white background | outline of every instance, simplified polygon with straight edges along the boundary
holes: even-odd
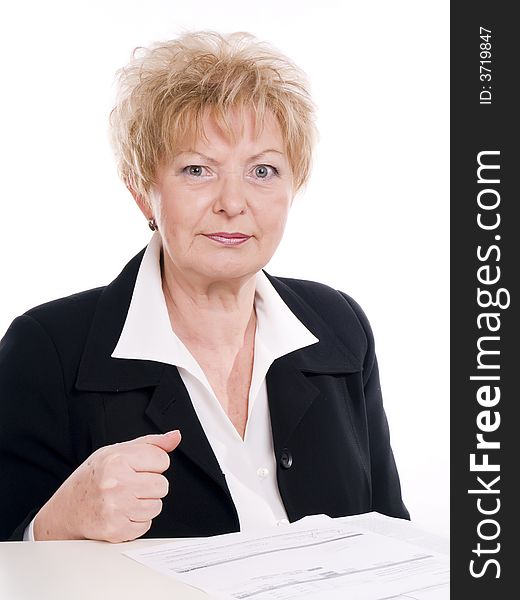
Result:
[[[133,47],[171,38],[185,29],[246,30],[278,47],[308,73],[318,110],[320,138],[311,182],[304,195],[296,199],[283,243],[267,268],[272,274],[317,280],[344,290],[359,301],[370,319],[375,334],[384,398],[405,500],[413,519],[419,526],[447,535],[449,491],[448,184],[449,145],[448,72],[449,5],[448,1],[341,1],[265,0],[261,2],[199,0],[193,3],[163,0],[57,1],[4,2],[0,18],[1,82],[1,159],[0,268],[1,280],[0,329],[3,333],[15,316],[44,301],[110,282],[149,239],[149,228],[116,174],[107,135],[107,117],[114,98],[113,73],[127,62]]]

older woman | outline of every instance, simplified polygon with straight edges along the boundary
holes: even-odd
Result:
[[[382,404],[371,330],[361,308],[345,294],[318,283],[274,277],[263,271],[279,244],[294,196],[308,180],[315,131],[312,104],[302,72],[287,59],[247,34],[222,35],[198,31],[136,53],[119,77],[120,95],[110,118],[120,174],[154,233],[146,249],[140,252],[111,284],[36,307],[13,321],[0,346],[0,440],[2,484],[0,537],[14,539],[96,539],[117,542],[148,535],[154,537],[203,536],[272,525],[319,513],[337,516],[373,511],[407,519]]]

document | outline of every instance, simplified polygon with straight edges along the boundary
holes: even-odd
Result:
[[[446,600],[449,596],[449,558],[443,551],[443,541],[419,532],[407,522],[372,513],[365,515],[332,519],[324,515],[306,517],[294,523],[247,533],[236,533],[204,538],[188,538],[125,552],[127,556],[162,573],[172,576],[221,600],[343,600],[347,597],[351,600]]]

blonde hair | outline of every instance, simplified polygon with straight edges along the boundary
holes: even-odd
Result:
[[[118,91],[117,102],[110,115],[111,138],[116,155],[119,173],[125,184],[146,199],[154,181],[156,169],[162,162],[173,157],[179,142],[189,137],[205,135],[201,125],[202,116],[208,109],[220,127],[230,136],[234,135],[229,120],[229,110],[253,108],[255,115],[255,129],[263,124],[266,110],[271,110],[280,126],[293,176],[295,192],[304,186],[309,177],[314,144],[317,137],[313,106],[305,73],[278,51],[245,32],[222,35],[213,31],[186,32],[176,39],[144,48],[136,48],[128,65],[117,71]]]

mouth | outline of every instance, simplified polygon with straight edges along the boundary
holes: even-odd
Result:
[[[252,236],[237,232],[215,232],[217,233],[202,234],[207,238],[220,244],[227,246],[237,246],[243,244],[249,240]]]

